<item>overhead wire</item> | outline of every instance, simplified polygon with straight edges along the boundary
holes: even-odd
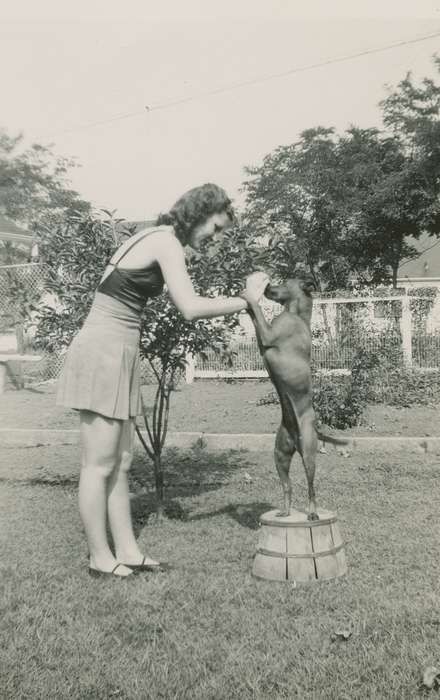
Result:
[[[145,105],[142,110],[137,110],[112,117],[66,129],[56,134],[61,135],[96,127],[135,117],[143,114],[175,107],[208,97],[215,96],[238,89],[262,83],[296,74],[339,63],[412,44],[423,42],[440,36],[440,30],[430,34],[392,43],[381,47],[377,47],[314,63],[292,68],[284,71],[237,82],[221,87],[209,90],[177,99],[167,101],[153,105]]]
[[[178,105],[207,96],[214,96],[228,91],[261,83],[318,68],[349,60],[371,54],[396,48],[404,45],[416,43],[440,36],[440,31],[432,34],[408,40],[404,40],[381,47],[374,48],[351,54],[339,57],[328,59],[324,61],[293,68],[288,70],[248,80],[242,81],[191,96],[167,102],[150,107],[146,107],[147,111],[155,111]]]
[[[399,267],[402,268],[402,267],[416,259],[420,258],[421,256],[422,255],[430,250],[440,244],[440,239],[439,239],[432,245],[420,251],[418,251],[418,255],[408,259],[402,263],[401,263]]]

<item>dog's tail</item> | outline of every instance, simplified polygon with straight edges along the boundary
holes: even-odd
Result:
[[[321,432],[320,430],[317,430],[318,439],[325,443],[341,446],[345,446],[350,443],[350,439],[346,438],[331,436]]]

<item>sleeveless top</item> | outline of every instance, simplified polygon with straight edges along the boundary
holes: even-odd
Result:
[[[123,303],[136,313],[140,314],[146,302],[149,298],[157,296],[163,291],[164,279],[159,264],[155,263],[146,268],[140,269],[121,269],[117,265],[139,240],[144,238],[157,229],[133,235],[134,241],[121,253],[113,255],[108,264],[114,268],[99,284],[97,291],[113,298]]]

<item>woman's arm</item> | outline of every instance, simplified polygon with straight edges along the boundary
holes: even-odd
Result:
[[[160,266],[171,299],[186,320],[194,320],[202,318],[208,318],[236,313],[246,309],[248,304],[242,297],[220,297],[212,298],[200,296],[196,294],[190,277],[187,271],[183,247],[173,234],[162,232],[154,242],[155,254],[156,259]]]

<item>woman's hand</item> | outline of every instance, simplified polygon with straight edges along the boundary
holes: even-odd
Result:
[[[269,276],[263,272],[259,271],[253,273],[246,278],[246,288],[241,292],[240,296],[246,300],[249,304],[258,303],[266,288],[270,280]]]

